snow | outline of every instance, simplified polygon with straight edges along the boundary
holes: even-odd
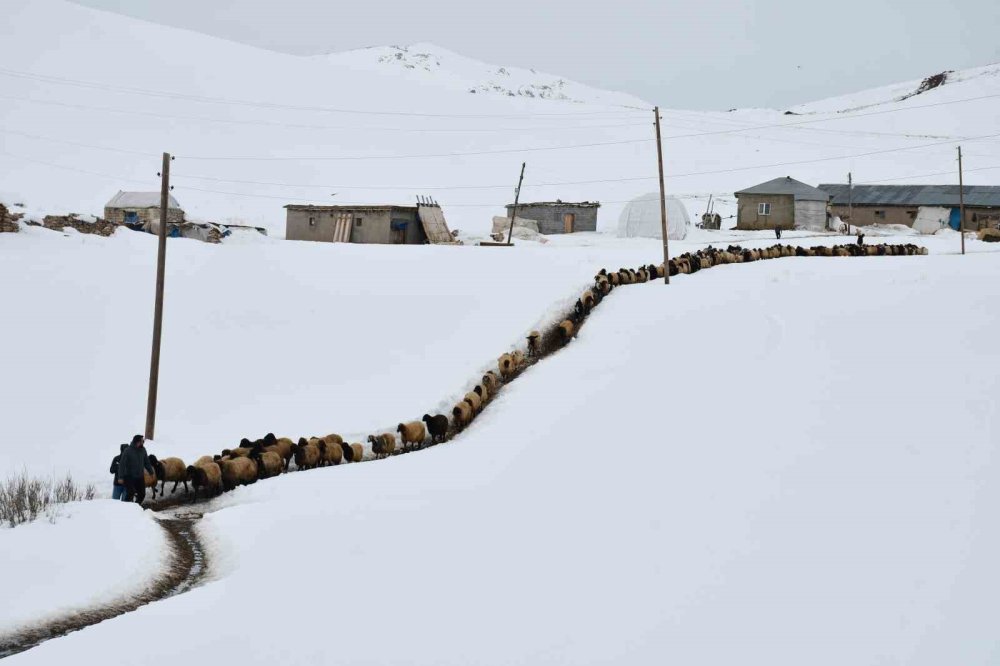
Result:
[[[214,548],[226,564],[215,583],[19,655],[11,664],[98,660],[112,642],[134,652],[166,634],[184,637],[171,645],[171,656],[183,662],[486,664],[533,663],[721,664],[748,661],[773,664],[990,663],[999,647],[991,610],[1000,591],[997,441],[997,351],[988,332],[996,329],[1000,263],[994,253],[953,256],[775,260],[678,277],[670,289],[651,285],[621,289],[596,312],[573,344],[514,383],[464,436],[429,451],[379,462],[294,474],[239,490],[218,500],[203,529],[219,536]],[[266,618],[268,640],[246,640],[246,618]],[[663,353],[665,336],[684,353]]]
[[[43,516],[31,523],[13,528],[0,528],[0,587],[3,591],[4,603],[0,605],[0,639],[23,624],[58,617],[67,613],[115,602],[145,589],[165,565],[167,544],[162,531],[150,514],[136,505],[108,500],[97,500],[60,505],[53,520]]]

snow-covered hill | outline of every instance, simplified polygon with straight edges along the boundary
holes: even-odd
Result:
[[[381,47],[310,57],[280,54],[78,6],[62,0],[7,0],[0,30],[0,200],[26,203],[32,211],[98,213],[118,189],[157,189],[161,152],[174,153],[174,193],[193,219],[258,223],[282,235],[285,203],[413,202],[416,195],[431,195],[443,203],[451,226],[481,234],[510,201],[521,161],[528,163],[522,200],[601,200],[600,227],[612,229],[623,202],[656,186],[656,158],[650,107],[657,101],[674,108],[663,110],[668,191],[684,197],[694,215],[701,214],[711,193],[728,214],[734,190],[785,174],[812,183],[842,181],[851,170],[857,183],[922,175],[921,181],[953,182],[955,140],[964,139],[968,183],[995,183],[998,164],[999,115],[993,112],[1000,90],[996,67],[949,74],[946,84],[901,101],[919,82],[798,107],[805,118],[762,109],[715,113],[683,111],[683,99],[642,101],[629,95],[599,90],[552,75],[477,62],[432,45]]]

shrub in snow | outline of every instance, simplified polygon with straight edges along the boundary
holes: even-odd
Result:
[[[23,471],[20,475],[12,476],[0,484],[0,525],[5,523],[11,527],[34,520],[41,514],[46,514],[53,521],[57,515],[58,505],[81,500],[92,500],[96,495],[96,487],[91,483],[82,488],[73,479],[71,473],[61,480],[31,478]]]

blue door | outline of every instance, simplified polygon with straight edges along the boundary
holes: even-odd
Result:
[[[957,230],[959,229],[960,221],[960,208],[952,208],[950,214],[949,225],[952,229]]]

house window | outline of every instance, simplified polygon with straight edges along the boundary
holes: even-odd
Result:
[[[315,218],[313,217],[309,217],[308,220],[309,226],[315,226]]]
[[[770,215],[771,205],[770,203],[758,203],[758,215],[765,216]]]
[[[362,226],[362,218],[360,217],[356,217],[355,220],[355,226],[359,226],[358,227]]]
[[[875,218],[884,220],[886,218],[886,214],[884,210],[875,210],[874,213]]]

